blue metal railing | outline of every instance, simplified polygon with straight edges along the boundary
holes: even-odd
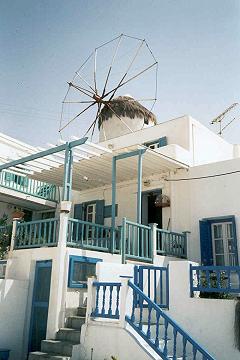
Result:
[[[122,228],[121,245],[122,261],[124,264],[126,259],[139,260],[144,261],[151,262],[153,258],[152,233],[151,227],[129,221],[123,218]]]
[[[58,189],[56,185],[47,183],[33,179],[29,178],[26,176],[19,175],[11,172],[2,171],[0,174],[0,186],[14,190],[23,193],[44,199],[52,201],[58,201]]]
[[[181,258],[187,258],[187,237],[186,233],[182,233],[172,232],[166,230],[160,229],[157,228],[157,254],[162,255],[173,256]]]
[[[101,251],[108,252],[119,252],[119,245],[117,245],[119,240],[119,236],[115,236],[115,243],[113,247],[112,242],[112,229],[111,227],[98,224],[75,219],[69,219],[68,226],[68,230],[67,245],[70,246],[83,248],[91,250]],[[117,232],[117,230],[113,230]]]
[[[223,293],[240,293],[240,266],[194,266],[190,263],[190,289],[192,294],[196,291],[214,293],[212,292]]]
[[[95,307],[92,312],[91,316],[93,317],[110,318],[115,319],[119,319],[119,307],[120,293],[121,283],[107,282],[93,282],[93,285],[96,289],[96,296]]]
[[[169,271],[168,267],[162,267],[142,265],[140,266],[135,266],[134,271],[134,284],[139,287],[141,291],[142,291],[155,303],[162,308],[169,308]],[[145,306],[145,303],[142,305]]]
[[[34,221],[29,222],[17,223],[16,236],[14,249],[28,248],[39,247],[56,246],[57,244],[58,230],[58,226],[59,220],[55,218],[50,219]]]
[[[177,358],[185,359],[189,358],[193,359],[210,360],[216,360],[206,351],[191,337],[173,320],[157,305],[135,285],[129,281],[129,286],[132,290],[133,294],[133,301],[131,315],[126,317],[126,320],[129,324],[152,348],[163,360],[174,359],[179,359]],[[143,319],[143,310],[145,313],[145,317],[147,314],[147,322],[145,323]],[[143,306],[144,302],[148,306]]]

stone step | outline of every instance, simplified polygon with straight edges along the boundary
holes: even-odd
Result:
[[[73,342],[80,343],[80,337],[81,331],[73,328],[60,328],[56,335],[56,339],[59,340],[68,341]]]
[[[63,356],[67,356],[71,357],[72,355],[74,346],[78,345],[79,347],[79,343],[69,342],[71,341],[53,340],[43,340],[41,343],[41,351],[47,353],[61,354]]]
[[[42,360],[46,359],[53,360],[69,360],[72,358],[70,357],[58,354],[42,352],[38,351],[37,352],[33,352],[29,354],[28,359],[29,360]]]
[[[71,316],[67,318],[66,327],[68,328],[77,329],[75,330],[80,330],[81,326],[85,323],[85,317],[83,316]]]
[[[81,306],[79,307],[78,307],[77,311],[77,315],[80,316],[86,316],[86,313],[87,307]]]

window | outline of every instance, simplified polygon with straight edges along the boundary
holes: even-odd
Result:
[[[167,137],[165,136],[163,137],[162,138],[151,141],[144,144],[145,146],[151,149],[156,149],[167,145]]]
[[[237,240],[235,218],[234,216],[224,216],[226,217],[212,218],[202,219],[200,222],[200,234],[201,256],[201,260],[203,265],[230,266],[238,266],[238,253]]]
[[[7,261],[5,260],[0,260],[0,279],[5,279],[5,275],[6,271]]]
[[[223,223],[212,223],[211,229],[212,235],[212,241],[214,260],[215,265],[220,266],[228,265],[232,266],[236,266],[236,258],[234,242],[233,222],[225,222]]]
[[[85,257],[71,256],[70,255],[69,264],[69,272],[68,283],[68,287],[73,288],[82,288],[87,287],[87,282],[88,278],[96,275],[96,263],[103,260],[102,259]]]

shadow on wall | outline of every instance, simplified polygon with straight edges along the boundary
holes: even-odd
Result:
[[[24,342],[24,334],[25,318],[28,289],[29,282],[27,281],[7,279],[0,279],[0,348],[5,348],[10,350],[10,360],[18,360],[24,358],[22,357]]]

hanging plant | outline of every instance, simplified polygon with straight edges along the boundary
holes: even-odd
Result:
[[[169,207],[170,205],[170,200],[168,196],[166,195],[159,194],[156,198],[154,203],[156,207],[161,207],[161,208],[165,207]]]

